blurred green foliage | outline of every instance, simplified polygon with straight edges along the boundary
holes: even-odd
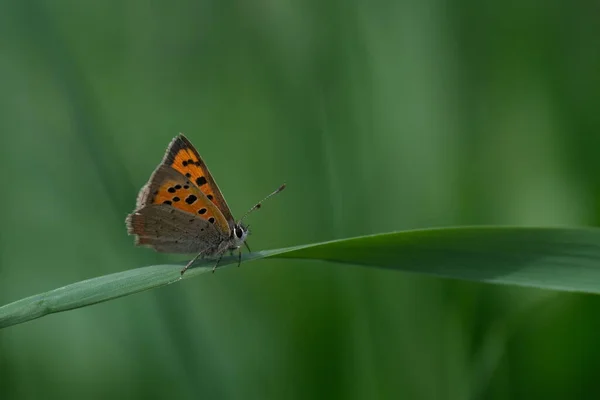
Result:
[[[87,278],[155,263],[186,259],[134,247],[123,222],[137,195],[174,135],[183,131],[199,149],[237,216],[285,180],[289,188],[252,217],[252,249],[265,249],[392,230],[461,224],[574,225],[597,226],[600,222],[600,60],[597,2],[527,0],[523,2],[429,1],[211,1],[153,2],[8,0],[0,3],[0,175],[6,183],[0,206],[0,304]],[[448,281],[391,272],[298,261],[261,261],[260,267],[231,269],[161,289],[16,326],[0,332],[0,399],[78,398],[334,399],[597,398],[600,389],[595,370],[600,367],[600,349],[595,349],[600,322],[600,300],[596,296],[574,295]]]

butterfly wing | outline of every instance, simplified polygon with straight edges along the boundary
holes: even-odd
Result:
[[[227,204],[222,194],[203,160],[189,140],[181,133],[173,139],[168,148],[164,158],[163,163],[169,166],[183,175],[199,188],[202,193],[214,204],[215,204],[227,221],[231,230],[236,223]]]
[[[220,211],[189,179],[167,165],[161,164],[152,175],[148,183],[143,187],[138,196],[136,211],[128,216],[126,221],[129,233],[137,235],[137,244],[148,245],[159,251],[176,253],[181,252],[200,252],[223,241],[230,236],[230,228],[228,223]]]
[[[167,205],[157,204],[147,206],[129,215],[127,221],[128,233],[136,235],[136,245],[152,247],[158,252],[177,253],[196,253],[205,252],[210,254],[212,249],[216,249],[222,239],[212,224],[207,221],[176,209]]]

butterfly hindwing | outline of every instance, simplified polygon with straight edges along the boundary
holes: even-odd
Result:
[[[223,239],[214,226],[206,220],[192,216],[187,213],[166,205],[154,205],[150,204],[136,211],[128,216],[127,221],[128,233],[136,235],[136,245],[143,245],[151,247],[160,252],[177,253],[197,253],[203,252],[212,253]]]
[[[230,210],[222,194],[204,162],[192,144],[184,135],[180,134],[172,140],[167,150],[163,163],[174,169],[184,176],[198,188],[206,197],[209,200],[217,206],[226,220],[231,228],[235,223]]]
[[[165,164],[161,164],[154,172],[149,181],[139,194],[137,205],[138,210],[150,205],[162,205],[171,207],[187,214],[188,218],[196,218],[204,220],[213,225],[215,229],[219,232],[220,236],[229,237],[230,231],[229,224],[221,212],[189,179]]]

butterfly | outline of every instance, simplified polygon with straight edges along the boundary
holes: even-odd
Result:
[[[285,183],[250,209],[239,221],[235,220],[223,196],[206,165],[193,145],[183,134],[179,134],[170,143],[162,161],[152,174],[146,185],[142,187],[137,198],[136,208],[126,219],[128,233],[135,236],[135,245],[151,247],[158,252],[175,253],[198,253],[181,271],[181,276],[200,257],[216,257],[217,261],[213,268],[214,272],[225,253],[239,250],[238,267],[241,262],[241,247],[244,243],[250,252],[246,239],[249,232],[248,227],[242,224],[243,219],[253,211],[260,208],[263,201],[280,192],[285,188]]]

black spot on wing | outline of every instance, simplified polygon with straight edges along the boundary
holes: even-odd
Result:
[[[197,196],[190,194],[185,200],[186,203],[191,205],[192,204],[197,200]]]

